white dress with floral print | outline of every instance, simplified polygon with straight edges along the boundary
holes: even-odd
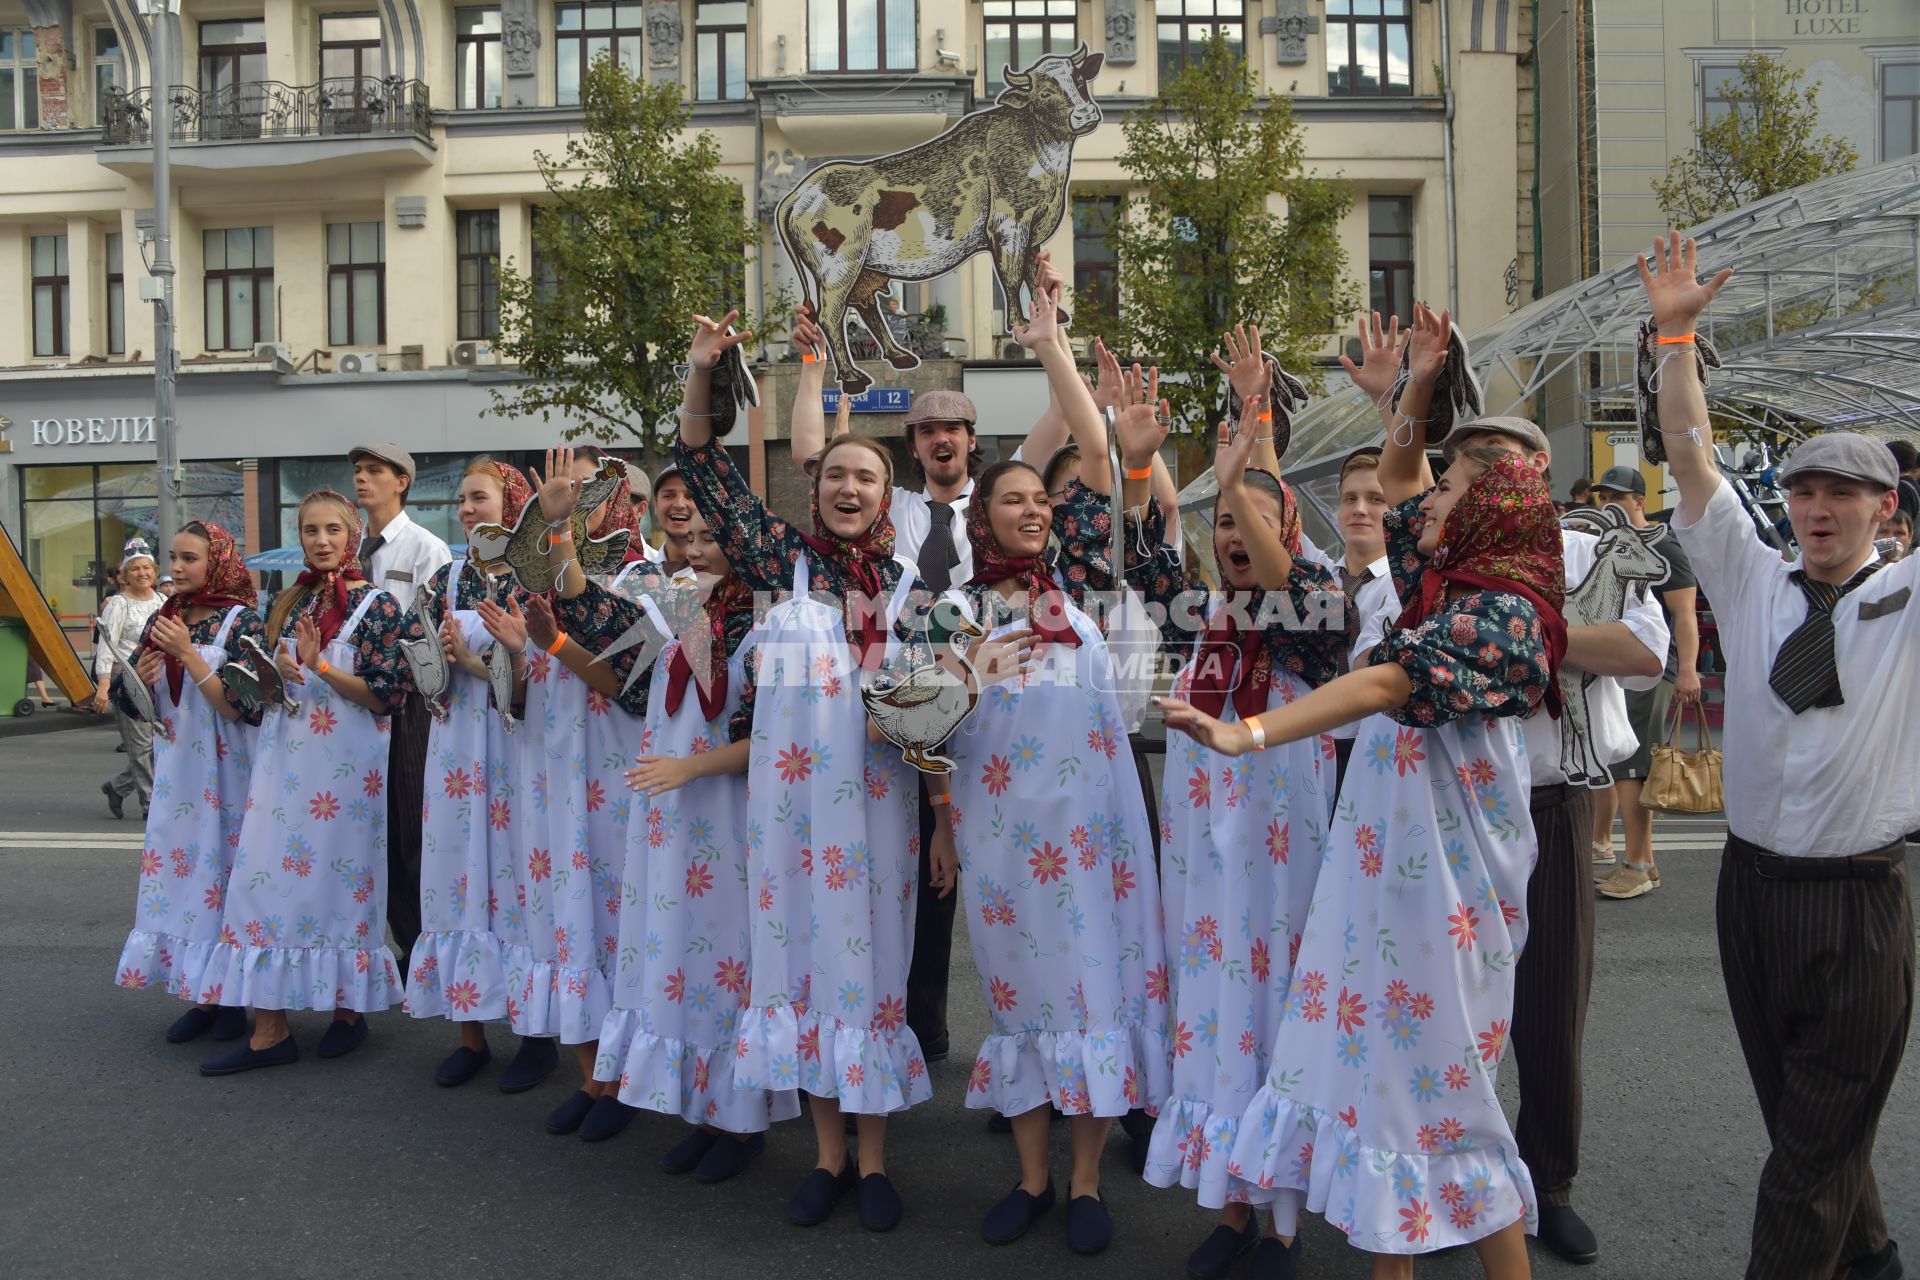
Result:
[[[807,596],[809,574],[805,555],[797,561],[792,598],[775,607],[742,648],[759,648],[746,829],[748,883],[755,909],[751,947],[750,1004],[740,1018],[736,1088],[803,1091],[837,1100],[842,1111],[878,1115],[901,1110],[932,1096],[921,1046],[905,1021],[905,988],[912,947],[919,848],[915,811],[917,779],[890,742],[869,743],[856,659],[839,610]],[[891,625],[914,580],[906,573],[888,609],[889,658],[897,651]]]
[[[394,959],[384,942],[387,846],[385,779],[390,722],[336,694],[324,680],[308,672],[303,683],[285,685],[296,708],[267,710],[255,754],[250,796],[226,902],[220,941],[209,966],[208,983],[220,985],[222,1003],[261,1009],[382,1011],[402,996]],[[344,671],[356,671],[355,632],[369,607],[386,593],[369,589],[321,656]]]
[[[1242,1114],[1264,1082],[1291,972],[1325,853],[1333,776],[1324,738],[1317,736],[1235,758],[1220,755],[1185,735],[1169,735],[1161,805],[1163,842],[1161,874],[1168,966],[1157,976],[1156,991],[1171,983],[1174,995],[1172,1088],[1161,1103],[1143,1175],[1152,1185],[1194,1188],[1201,1205],[1219,1209],[1229,1202],[1264,1201],[1268,1195],[1235,1175],[1231,1158]],[[1284,665],[1274,664],[1268,707],[1290,704],[1307,689]],[[1191,663],[1178,677],[1176,696],[1187,697],[1194,669]],[[1230,700],[1223,716],[1238,719]]]
[[[160,721],[153,733],[154,779],[141,864],[136,919],[117,964],[117,984],[134,989],[156,986],[195,1003],[219,1004],[224,993],[219,984],[206,982],[206,971],[220,936],[222,912],[249,795],[252,759],[259,733],[256,727],[219,716],[192,679],[182,679],[180,703],[174,703],[164,675],[151,693]],[[227,662],[226,638],[243,608],[229,608],[213,643],[195,649],[216,673]]]
[[[746,778],[738,774],[698,779],[668,794],[635,796],[643,820],[628,827],[618,967],[613,984],[614,1007],[602,1026],[595,1078],[618,1083],[622,1102],[734,1133],[758,1132],[800,1113],[797,1093],[734,1088],[740,1016],[745,1009],[752,922],[745,849]],[[724,746],[747,674],[737,654],[728,665],[728,696],[713,720],[704,719],[697,692],[689,686],[677,715],[665,712],[667,679],[655,674],[639,752],[684,759]],[[671,634],[652,601],[642,599],[641,606],[664,638]],[[659,654],[657,672],[671,662],[679,642],[673,639]]]
[[[1078,646],[1044,644],[1026,677],[987,686],[972,716],[949,739],[942,751],[954,760],[951,810],[972,948],[992,1026],[973,1063],[965,1104],[1015,1116],[1050,1103],[1066,1113],[1116,1117],[1161,1097],[1168,1087],[1169,1047],[1161,907],[1153,863],[1152,835],[1103,636],[1086,616],[1069,605],[1065,616],[1082,640]],[[990,638],[1027,625],[1019,617],[993,629]]]
[[[1276,1206],[1319,1212],[1361,1249],[1378,1253],[1424,1253],[1477,1240],[1533,1215],[1533,1189],[1495,1090],[1495,1073],[1505,1049],[1513,998],[1513,967],[1525,942],[1524,902],[1536,846],[1528,808],[1530,775],[1519,719],[1472,716],[1436,727],[1416,729],[1377,715],[1364,722],[1329,833],[1329,849],[1294,970],[1265,1085],[1242,1117],[1230,1171],[1276,1195]]]

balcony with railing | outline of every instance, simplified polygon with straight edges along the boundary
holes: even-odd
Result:
[[[175,84],[158,97],[153,87],[108,91],[102,118],[101,163],[124,173],[151,168],[152,133],[159,120],[167,121],[172,163],[179,168],[206,172],[233,171],[256,177],[263,168],[327,166],[339,162],[402,167],[430,163],[434,147],[429,88],[423,81],[396,78],[340,77],[300,86],[265,80],[229,83],[211,91]]]

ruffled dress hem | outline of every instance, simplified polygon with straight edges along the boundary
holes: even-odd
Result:
[[[116,967],[116,985],[129,989],[156,988],[194,1004],[220,1004],[223,991],[205,982],[215,949],[220,945],[217,940],[193,941],[174,935],[134,929],[129,933]]]
[[[556,1038],[568,1045],[594,1042],[613,1004],[609,979],[597,966],[582,967],[563,965],[552,959],[535,959],[529,947],[503,947],[503,966],[519,981],[519,1000],[508,999],[507,1013],[513,1032],[524,1037]]]
[[[678,1117],[693,1125],[707,1125],[732,1134],[760,1133],[776,1122],[797,1118],[801,1111],[796,1090],[769,1091],[737,1086],[736,1080],[737,1043],[715,1048],[648,1032],[639,1010],[619,1008],[609,1014],[602,1027],[594,1073],[597,1080],[619,1082],[618,1098],[630,1106]]]
[[[491,931],[456,930],[421,933],[409,959],[403,1008],[415,1018],[443,1018],[453,1022],[498,1021],[508,1018],[508,987],[501,943]]]
[[[1170,1042],[1165,1032],[1132,1021],[1101,1031],[1026,1031],[988,1036],[976,1055],[964,1101],[967,1109],[990,1109],[1013,1116],[1049,1103],[1064,1114],[1118,1117],[1166,1093],[1170,1072]]]
[[[785,1004],[772,1007],[750,1007],[742,1012],[734,1074],[736,1089],[800,1089],[814,1096],[836,1099],[842,1112],[887,1115],[930,1099],[932,1092],[923,1053],[913,1032],[903,1024],[891,1034],[843,1022],[829,1014]]]
[[[220,943],[212,950],[204,982],[206,990],[216,985],[221,989],[221,1003],[270,1010],[323,1010],[348,1009],[361,1013],[383,1012],[397,1001],[400,985],[393,957],[385,944],[370,948],[257,946],[249,944]]]
[[[1221,1209],[1231,1203],[1265,1204],[1273,1199],[1273,1189],[1259,1187],[1244,1178],[1233,1154],[1241,1123],[1239,1111],[1218,1111],[1206,1100],[1188,1097],[1163,1103],[1150,1140],[1143,1176],[1150,1185],[1166,1188],[1178,1186],[1195,1191],[1197,1202],[1204,1208]]]

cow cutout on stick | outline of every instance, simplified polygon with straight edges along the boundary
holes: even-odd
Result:
[[[1621,621],[1628,596],[1665,583],[1671,570],[1655,546],[1669,531],[1657,523],[1643,528],[1632,525],[1618,506],[1573,511],[1562,519],[1562,527],[1596,535],[1599,539],[1591,569],[1565,596],[1564,618],[1569,627],[1602,625]],[[1563,708],[1561,721],[1561,768],[1570,783],[1603,788],[1613,781],[1608,763],[1600,758],[1592,733],[1587,691],[1597,677],[1591,673],[1563,667],[1557,676]]]
[[[832,161],[812,171],[779,202],[774,221],[783,246],[801,281],[804,298],[823,329],[843,391],[860,394],[874,382],[852,359],[846,332],[849,311],[859,315],[893,369],[915,369],[920,358],[897,341],[878,301],[895,280],[926,281],[947,274],[978,253],[988,253],[1010,308],[1027,317],[1021,290],[1034,282],[1037,253],[1064,219],[1074,141],[1092,131],[1103,119],[1087,88],[1104,60],[1082,43],[1072,53],[1044,55],[1023,71],[1002,70],[1006,85],[992,106],[968,115],[944,133],[922,144],[866,162]]]

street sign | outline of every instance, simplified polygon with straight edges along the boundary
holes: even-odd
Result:
[[[909,409],[912,397],[911,389],[903,387],[872,387],[867,390],[851,397],[850,413],[904,413]],[[824,411],[830,415],[837,412],[843,391],[829,388],[823,392]]]

